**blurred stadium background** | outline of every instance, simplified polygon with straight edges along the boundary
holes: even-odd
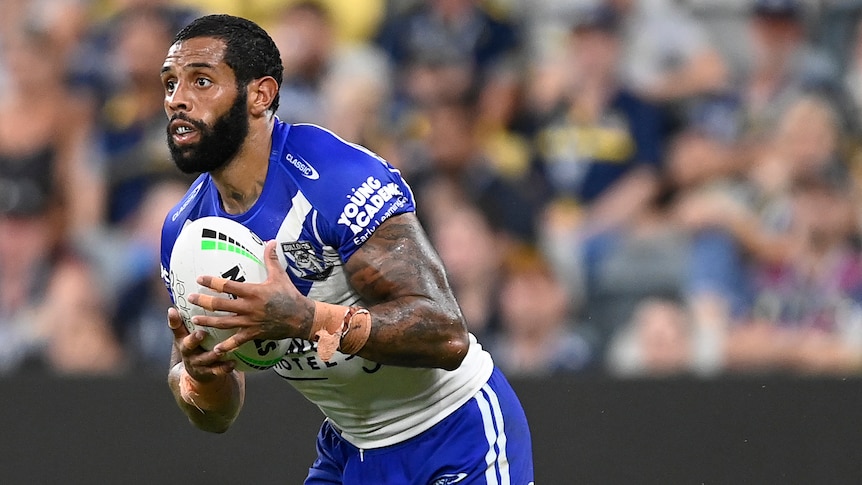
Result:
[[[279,116],[286,121],[318,123],[381,154],[399,168],[414,189],[420,214],[443,260],[470,327],[516,384],[535,426],[537,483],[855,483],[862,474],[851,450],[862,367],[862,7],[858,0],[301,0],[0,0],[0,386],[0,479],[82,483],[150,478],[185,483],[233,481],[296,483],[310,462],[319,414],[273,375],[254,376],[247,411],[229,435],[213,437],[194,431],[173,408],[164,381],[170,343],[164,312],[169,303],[157,270],[161,220],[190,181],[175,170],[167,152],[159,68],[175,31],[201,13],[225,12],[249,17],[265,26],[278,42],[286,68]]]

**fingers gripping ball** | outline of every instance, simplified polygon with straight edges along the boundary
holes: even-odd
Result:
[[[190,319],[196,315],[228,315],[221,311],[211,311],[188,302],[188,295],[192,293],[229,298],[234,296],[227,293],[221,293],[199,285],[196,281],[198,276],[209,275],[235,281],[256,283],[263,282],[267,277],[264,259],[264,242],[248,228],[230,219],[218,217],[204,217],[186,224],[178,236],[172,251],[170,267],[171,288],[175,304],[186,326],[190,332],[200,329],[207,331],[207,335],[201,345],[209,351],[218,343],[233,335],[234,330],[195,326]],[[225,357],[236,361],[236,369],[249,372],[267,369],[278,363],[285,354],[288,344],[288,340],[254,340],[244,344]]]

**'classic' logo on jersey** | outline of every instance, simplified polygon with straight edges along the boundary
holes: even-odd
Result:
[[[298,169],[303,176],[311,180],[315,180],[319,179],[319,175],[315,168],[312,166],[304,159],[300,156],[294,156],[290,153],[286,153],[286,160],[296,168]]]
[[[332,272],[334,266],[317,255],[311,243],[307,241],[297,241],[293,242],[281,242],[281,248],[287,261],[289,269],[299,278],[315,281],[322,281],[329,277]]]
[[[178,209],[172,214],[171,219],[172,221],[176,221],[179,216],[187,207],[197,196],[203,185],[203,182],[200,182],[191,192]]]

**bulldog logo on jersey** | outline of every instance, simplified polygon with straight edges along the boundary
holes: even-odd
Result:
[[[294,242],[281,242],[281,248],[288,263],[288,267],[294,275],[303,279],[315,281],[322,281],[329,277],[333,269],[333,265],[326,262],[324,259],[317,255],[311,243],[307,241],[296,241]]]

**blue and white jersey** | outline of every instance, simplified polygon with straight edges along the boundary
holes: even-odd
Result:
[[[235,220],[249,228],[263,240],[276,240],[279,259],[299,291],[315,300],[344,305],[366,305],[348,282],[342,266],[386,219],[397,214],[415,211],[413,196],[399,172],[384,160],[360,146],[346,142],[323,128],[305,124],[292,125],[275,120],[269,166],[263,189],[257,202],[244,214],[230,215],[223,210],[219,194],[209,174],[202,174],[179,203],[167,214],[162,233],[161,254],[162,276],[170,293],[170,258],[175,240],[186,222],[207,216],[217,216]],[[471,346],[461,366],[456,371],[386,366],[358,357],[338,353],[327,363],[317,356],[316,345],[303,339],[294,339],[287,354],[274,370],[319,407],[348,440],[359,448],[374,448],[394,444],[419,434],[444,418],[468,400],[485,384],[493,369],[492,357],[471,337]]]

